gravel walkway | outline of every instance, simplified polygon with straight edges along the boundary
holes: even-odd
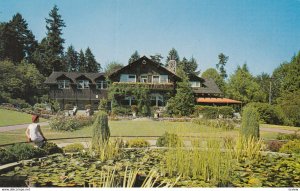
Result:
[[[21,129],[25,129],[27,128],[29,124],[22,124],[18,125],[6,126],[0,127],[0,132],[3,132],[16,130]],[[50,123],[46,122],[40,122],[39,124],[42,126],[46,126]]]
[[[288,130],[281,129],[271,128],[266,128],[260,127],[260,131],[273,132],[275,132],[287,134],[294,134],[295,132],[296,131]]]

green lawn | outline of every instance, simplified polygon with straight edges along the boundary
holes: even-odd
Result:
[[[228,136],[232,137],[237,136],[238,130],[226,131],[219,129],[209,128],[205,127],[189,122],[168,122],[146,121],[110,121],[109,124],[111,131],[111,136],[121,137],[125,136],[150,136],[144,139],[156,139],[157,137],[162,135],[165,131],[172,132],[187,136],[197,136],[205,138],[209,138],[224,137]],[[72,137],[78,137],[91,136],[92,131],[91,127],[87,127],[71,132],[60,132],[52,130],[47,126],[41,127],[47,139],[65,138]],[[25,129],[18,130],[5,132],[0,133],[0,145],[12,143],[26,141],[25,133]],[[71,142],[75,140],[60,140],[54,142]]]
[[[160,121],[162,122],[154,121],[127,121],[109,121],[109,124],[111,132],[111,136],[117,137],[140,136],[147,136],[148,138],[143,139],[155,139],[160,136],[166,131],[175,133],[186,136],[195,136],[200,137],[204,139],[211,138],[234,137],[238,137],[238,129],[227,131],[221,129],[211,128],[203,126],[198,125],[194,123],[188,122],[176,122]],[[67,138],[76,137],[88,137],[92,135],[92,131],[91,127],[87,127],[71,132],[66,132],[62,131],[60,132],[52,130],[47,126],[42,126],[42,129],[47,139]],[[18,142],[22,142],[26,140],[25,133],[25,129],[20,130],[4,132],[0,133],[0,145]],[[261,131],[261,137],[264,139],[275,139],[278,133],[276,132],[269,132]],[[276,126],[277,129],[293,130],[298,128],[296,127]],[[81,139],[74,140],[74,139],[67,140],[59,140],[53,141],[57,143],[62,142],[77,142],[81,140]],[[262,125],[262,127],[276,128],[271,125]]]
[[[10,110],[2,109],[0,109],[0,129],[3,126],[15,125],[20,124],[31,123],[31,115],[29,114],[24,113]],[[45,119],[41,119],[40,121],[45,121]]]

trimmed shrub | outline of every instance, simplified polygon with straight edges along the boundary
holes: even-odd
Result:
[[[64,151],[59,147],[57,145],[57,144],[50,142],[46,142],[42,148],[48,155],[56,153],[61,153]]]
[[[95,121],[93,125],[92,142],[92,147],[97,149],[102,147],[108,142],[110,135],[110,130],[108,124],[108,117],[107,113],[103,110],[101,110],[97,113]]]
[[[202,115],[206,118],[210,119],[214,119],[219,117],[219,115],[223,115],[223,117],[227,118],[231,118],[233,115],[234,111],[232,107],[228,106],[202,106],[198,105],[196,106],[195,107],[195,113],[197,116]]]
[[[138,109],[137,105],[131,105],[131,111],[137,113]]]
[[[126,147],[133,148],[140,148],[149,147],[150,145],[151,144],[147,141],[143,139],[131,139],[126,142]]]
[[[170,147],[183,146],[183,141],[179,138],[177,134],[176,134],[165,132],[162,136],[157,139],[156,146],[161,147]]]
[[[131,110],[130,106],[117,106],[113,107],[112,113],[115,115],[129,115],[131,114]]]
[[[69,145],[68,145],[63,148],[64,152],[82,152],[80,151],[84,150],[84,145],[80,143],[74,143]]]
[[[262,103],[254,102],[256,103],[251,103],[246,106],[251,106],[256,108],[259,113],[261,122],[263,123],[272,124],[285,124],[285,121],[283,112],[280,107],[266,103]]]
[[[16,156],[17,160],[23,160],[32,158],[45,156],[47,154],[44,150],[39,148],[35,148],[33,145],[25,143],[18,143],[11,146],[6,149],[11,153]]]
[[[234,121],[229,119],[218,119],[212,120],[204,119],[196,118],[198,119],[193,119],[192,122],[197,124],[200,125],[212,127],[217,128],[221,128],[225,130],[230,130],[234,129],[235,125],[236,125]]]
[[[85,109],[88,110],[86,109],[91,109],[91,104],[87,104],[86,106],[85,104]]]
[[[47,105],[42,103],[36,103],[33,107],[34,111],[36,112],[40,112],[46,110]]]
[[[273,152],[278,152],[284,143],[284,142],[276,140],[271,140],[273,141],[269,141],[267,142],[267,146],[268,150],[269,150]]]
[[[71,131],[82,128],[82,127],[90,125],[93,123],[93,117],[83,116],[78,116],[70,117],[62,115],[58,115],[53,117],[50,119],[49,125],[51,129],[62,131]]]
[[[300,140],[300,134],[298,134],[298,131],[296,131],[292,134],[288,134],[278,133],[277,138],[279,140],[296,140],[296,139]]]
[[[20,109],[25,108],[31,108],[31,105],[26,102],[26,101],[19,98],[15,99],[9,99],[9,103],[13,104],[14,106]]]
[[[10,152],[5,149],[1,148],[0,149],[0,164],[2,165],[8,163],[13,162],[17,160],[17,157]]]
[[[73,105],[71,104],[65,104],[64,109],[67,110],[72,110],[73,109]]]
[[[281,147],[279,151],[283,153],[294,154],[300,154],[300,140],[291,140],[289,141]]]
[[[252,137],[258,139],[259,137],[259,114],[256,108],[255,107],[247,106],[243,109],[242,116],[241,133],[245,138],[249,138]]]

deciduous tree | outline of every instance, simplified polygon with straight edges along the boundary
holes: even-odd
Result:
[[[217,70],[213,68],[210,68],[208,69],[202,73],[201,77],[209,79],[210,78],[214,80],[220,89],[225,95],[226,93],[226,88],[225,84],[226,84],[224,80],[220,75]]]
[[[228,97],[242,101],[244,103],[248,103],[253,101],[255,102],[259,102],[263,101],[266,95],[261,91],[260,92],[260,87],[258,83],[255,81],[253,77],[249,72],[248,68],[246,64],[244,64],[241,68],[239,65],[234,74],[230,76],[226,89]]]
[[[120,63],[116,62],[112,62],[108,64],[105,69],[105,75],[108,76],[114,72],[122,68],[124,66]]]

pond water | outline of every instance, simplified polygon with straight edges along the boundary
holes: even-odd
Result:
[[[243,159],[235,163],[234,167],[231,171],[231,179],[224,181],[221,176],[219,181],[212,181],[204,179],[202,175],[194,176],[170,175],[165,168],[166,164],[166,153],[169,150],[159,149],[133,149],[131,150],[123,150],[117,158],[111,160],[101,161],[96,156],[92,157],[87,154],[57,154],[51,155],[45,158],[31,160],[9,172],[0,175],[2,181],[0,187],[7,186],[12,186],[14,187],[27,185],[37,187],[102,187],[104,183],[111,179],[112,187],[122,187],[124,178],[131,172],[138,169],[138,172],[135,177],[137,181],[133,186],[140,187],[146,176],[154,169],[156,173],[157,180],[153,186],[157,186],[164,181],[174,183],[179,176],[179,181],[173,186],[178,187],[218,187],[222,186],[235,187],[300,187],[300,161],[299,157],[293,156],[283,156],[271,155],[261,156],[255,160]],[[22,177],[17,180],[12,177]]]

